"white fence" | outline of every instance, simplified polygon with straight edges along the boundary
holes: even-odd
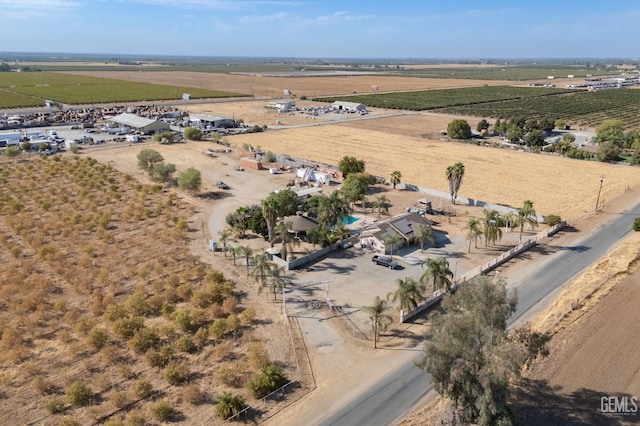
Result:
[[[476,277],[494,269],[505,262],[534,246],[541,240],[554,234],[566,226],[566,222],[563,221],[556,225],[540,232],[530,239],[529,239],[497,257],[467,272],[459,278],[454,281],[451,290],[455,290],[460,285]],[[412,318],[416,315],[437,303],[442,299],[447,292],[445,288],[436,291],[426,298],[413,310],[409,310],[405,309],[400,312],[400,319],[401,323],[406,321]]]

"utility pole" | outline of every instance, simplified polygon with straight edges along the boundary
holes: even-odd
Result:
[[[604,176],[604,174],[603,173],[600,177],[600,184],[599,188],[596,203],[595,210],[596,214],[598,212],[598,208],[601,192],[603,184]]]

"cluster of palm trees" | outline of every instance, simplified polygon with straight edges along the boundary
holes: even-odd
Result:
[[[538,225],[537,216],[531,200],[525,200],[521,208],[517,213],[509,213],[501,215],[495,210],[491,210],[487,209],[483,210],[484,218],[469,217],[465,226],[466,234],[466,239],[469,243],[468,252],[470,252],[472,242],[477,246],[478,241],[483,235],[485,240],[485,245],[494,245],[502,239],[503,233],[502,228],[514,230],[519,227],[519,240],[521,243],[525,225],[531,228],[535,228]]]
[[[377,295],[372,306],[362,306],[362,311],[369,315],[373,329],[374,339],[374,348],[377,348],[380,332],[385,331],[392,322],[393,319],[389,312],[392,308],[389,302],[399,301],[399,310],[415,310],[424,298],[429,284],[432,292],[442,289],[450,290],[453,284],[454,273],[450,270],[448,261],[445,257],[433,258],[435,259],[427,258],[421,262],[421,266],[426,269],[418,280],[408,277],[401,279],[395,281],[397,287],[395,291],[389,293],[384,300]]]
[[[274,295],[274,301],[278,292],[283,290],[287,282],[284,268],[279,266],[270,260],[268,254],[264,252],[255,253],[253,248],[246,246],[231,246],[230,244],[233,240],[231,237],[231,230],[225,229],[218,232],[219,241],[222,245],[222,250],[225,256],[229,254],[232,256],[235,267],[237,258],[243,258],[247,276],[252,276],[258,285],[258,292],[262,292],[264,288],[269,288]],[[289,227],[283,227],[283,233],[290,235],[288,231]],[[275,228],[277,233],[278,227]],[[289,244],[287,242],[282,244]]]

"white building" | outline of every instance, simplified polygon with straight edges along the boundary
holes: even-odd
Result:
[[[341,101],[335,101],[332,105],[333,109],[338,111],[355,112],[366,112],[366,105],[361,103]]]
[[[210,130],[217,128],[232,128],[236,127],[236,124],[234,118],[216,116],[208,114],[189,114],[189,120],[190,124],[197,128]]]
[[[270,102],[266,104],[267,108],[275,109],[279,112],[284,113],[289,111],[295,108],[295,102],[293,101],[273,101],[275,102]]]

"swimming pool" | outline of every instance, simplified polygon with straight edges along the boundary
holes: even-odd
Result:
[[[350,215],[349,216],[343,217],[342,220],[342,224],[347,225],[349,225],[355,223],[358,219],[359,218]]]

